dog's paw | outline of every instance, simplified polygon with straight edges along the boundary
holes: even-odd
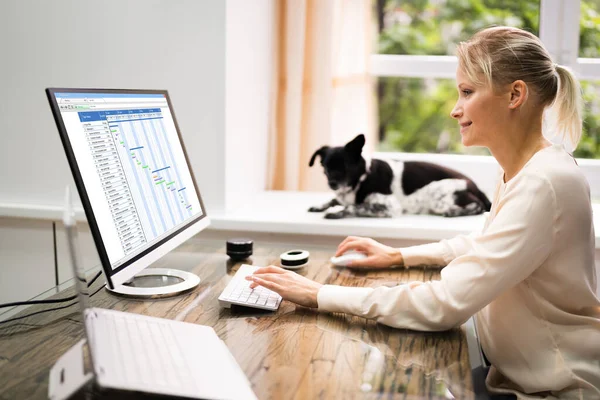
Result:
[[[328,202],[324,204],[313,206],[308,209],[309,212],[322,212],[327,210],[333,207],[336,207],[340,205],[337,199],[333,199]]]
[[[344,218],[347,214],[343,211],[341,211],[337,212],[326,213],[323,218],[330,219],[340,219]]]
[[[461,209],[462,208],[457,207],[445,211],[437,215],[440,215],[444,217],[450,217],[448,218],[464,216],[465,215]]]

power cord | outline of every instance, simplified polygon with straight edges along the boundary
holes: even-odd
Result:
[[[75,295],[64,298],[56,299],[37,300],[23,301],[0,304],[0,308],[4,308],[24,305],[43,304],[59,303],[64,302],[75,300],[77,296]],[[90,281],[87,285],[88,288],[95,282],[100,275],[101,275],[102,271],[99,271]]]
[[[102,271],[99,271],[90,281],[87,285],[89,287],[95,282],[100,275],[101,275]]]
[[[71,303],[60,307],[50,308],[52,309],[43,310],[28,314],[23,316],[11,318],[3,321],[0,321],[0,325],[18,320],[42,313],[54,311],[67,308],[78,303],[79,302],[75,301]],[[89,295],[90,298],[96,294],[105,287],[103,285],[95,291]],[[98,278],[101,273],[99,273],[88,283],[88,287]],[[76,298],[76,296],[72,296],[72,298]]]

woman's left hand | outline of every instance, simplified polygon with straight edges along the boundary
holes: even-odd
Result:
[[[253,274],[246,277],[246,280],[251,281],[250,288],[254,288],[260,285],[281,295],[283,299],[287,300],[306,307],[318,307],[317,299],[318,291],[323,285],[291,271],[271,265],[271,266],[259,268]]]

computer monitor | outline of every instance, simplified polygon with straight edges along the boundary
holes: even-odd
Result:
[[[209,222],[186,152],[167,90],[128,90],[48,88],[46,92],[87,219],[96,245],[109,290],[124,295],[147,297],[167,296],[193,289],[200,281],[196,275],[173,269],[145,268],[208,226]]]

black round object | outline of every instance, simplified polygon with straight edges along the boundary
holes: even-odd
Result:
[[[226,254],[234,260],[241,260],[245,259],[253,254],[253,240],[246,238],[236,238],[227,240],[226,245]]]
[[[294,249],[281,254],[280,257],[280,262],[282,267],[288,269],[296,269],[300,268],[304,266],[308,263],[309,257],[309,252],[305,250],[298,249]]]

